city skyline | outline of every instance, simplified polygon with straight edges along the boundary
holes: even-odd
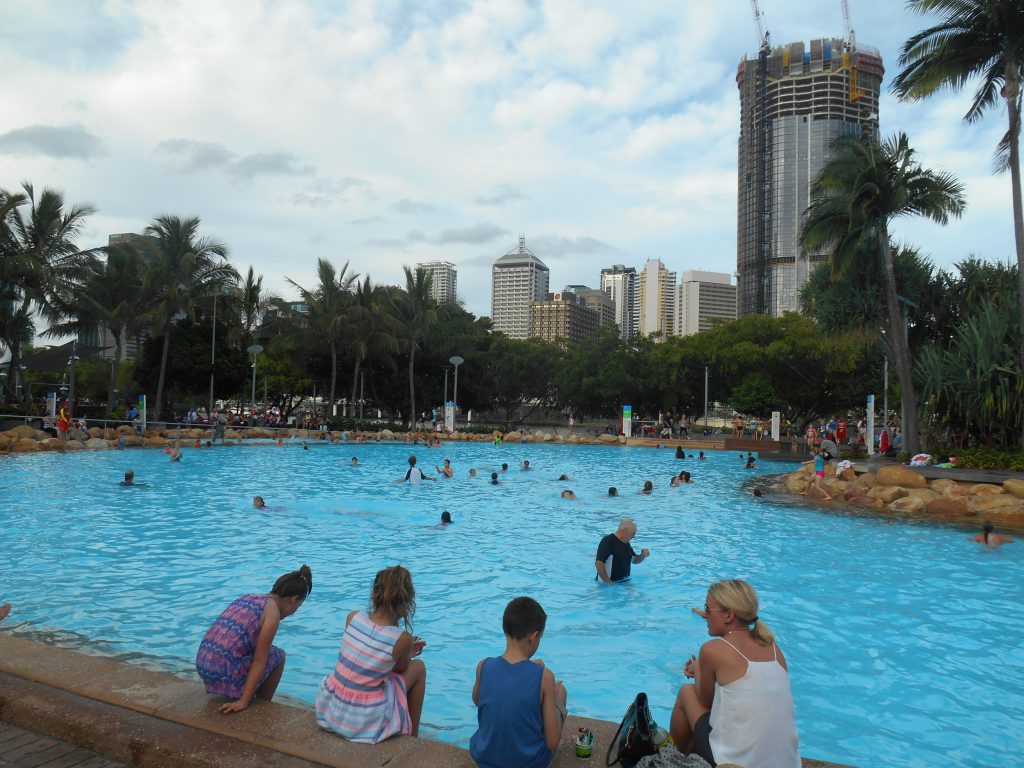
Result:
[[[552,287],[581,282],[597,288],[602,267],[659,259],[672,271],[736,272],[736,157],[740,118],[735,70],[740,58],[756,54],[757,38],[748,0],[693,7],[651,0],[640,15],[614,4],[561,1],[414,5],[395,2],[354,2],[336,11],[311,2],[261,6],[238,2],[96,0],[72,4],[46,1],[0,8],[0,61],[19,76],[0,83],[0,187],[15,191],[22,180],[62,190],[69,204],[91,203],[98,207],[78,242],[82,247],[102,246],[111,233],[139,232],[159,213],[202,217],[204,233],[228,244],[241,272],[253,264],[270,290],[291,296],[285,277],[309,285],[318,257],[344,264],[379,283],[402,284],[402,266],[441,260],[456,264],[459,297],[473,314],[489,315],[491,264],[526,232],[532,251],[550,267]],[[1013,252],[1008,175],[991,175],[991,156],[1006,127],[1001,108],[972,127],[961,122],[972,91],[902,104],[887,94],[903,41],[930,23],[888,0],[850,2],[857,40],[879,48],[887,69],[880,107],[882,136],[905,130],[924,165],[954,173],[968,188],[966,217],[943,228],[928,222],[897,222],[892,234],[917,246],[943,268],[972,254],[1004,262]],[[840,3],[764,0],[765,24],[775,45],[844,35]]]

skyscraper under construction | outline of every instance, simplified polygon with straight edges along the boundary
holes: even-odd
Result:
[[[740,63],[737,74],[741,111],[738,163],[738,220],[737,239],[738,315],[760,313],[775,316],[799,309],[799,292],[812,270],[828,256],[823,253],[806,253],[798,239],[812,188],[825,162],[829,143],[843,133],[877,135],[879,96],[884,69],[878,50],[857,44],[851,34],[849,42],[838,38],[812,40],[808,51],[803,42],[772,48],[765,44],[756,58],[745,57]]]

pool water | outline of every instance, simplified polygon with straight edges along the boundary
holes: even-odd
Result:
[[[707,639],[704,622],[689,611],[704,602],[707,585],[720,578],[747,578],[760,592],[762,617],[774,630],[789,661],[803,756],[854,764],[1007,766],[1024,754],[1024,646],[1021,641],[1023,543],[986,552],[961,529],[820,512],[783,501],[755,501],[743,484],[762,474],[789,471],[790,465],[768,463],[747,471],[738,453],[711,453],[706,461],[674,459],[672,450],[583,446],[459,444],[414,449],[425,471],[451,457],[456,478],[412,487],[391,482],[403,476],[410,448],[401,444],[326,446],[293,444],[187,450],[177,465],[159,451],[118,451],[0,458],[0,598],[17,606],[1,631],[69,631],[105,652],[157,657],[169,668],[190,674],[199,639],[224,607],[242,593],[268,591],[277,576],[308,562],[314,574],[314,591],[299,612],[282,623],[275,642],[289,653],[280,692],[312,703],[321,678],[332,669],[347,611],[365,607],[375,571],[400,562],[412,571],[417,591],[416,631],[427,641],[428,686],[421,735],[466,746],[476,724],[471,692],[477,660],[504,651],[501,616],[508,599],[526,593],[539,600],[550,617],[538,655],[565,681],[573,713],[617,721],[638,690],[647,691],[656,721],[666,727],[685,661]],[[628,515],[640,528],[633,547],[652,550],[627,583],[606,587],[594,581],[594,554],[598,541]],[[695,484],[670,489],[668,478],[685,466]],[[130,466],[143,486],[123,489],[117,482]],[[511,467],[497,487],[484,478],[504,461]],[[255,511],[250,503],[256,493],[281,510]],[[451,511],[456,524],[436,529],[442,509]],[[651,497],[635,493],[648,478],[656,485]],[[560,500],[563,488],[573,488],[580,501]],[[607,498],[609,485],[619,487],[622,497]],[[517,468],[528,457],[532,471]],[[347,466],[355,454],[363,466]]]

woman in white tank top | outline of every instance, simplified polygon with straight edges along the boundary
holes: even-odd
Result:
[[[683,673],[695,683],[684,685],[680,690],[672,713],[670,730],[675,744],[682,750],[698,753],[712,764],[733,763],[749,768],[801,768],[793,703],[786,661],[770,630],[758,617],[758,598],[752,586],[741,580],[727,580],[713,584],[708,591],[704,609],[692,609],[707,620],[709,634],[713,639],[702,646],[699,656],[688,659]]]

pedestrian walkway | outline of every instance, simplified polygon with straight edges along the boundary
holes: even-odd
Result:
[[[128,764],[108,759],[96,753],[67,742],[14,725],[0,721],[0,768],[129,768]]]

